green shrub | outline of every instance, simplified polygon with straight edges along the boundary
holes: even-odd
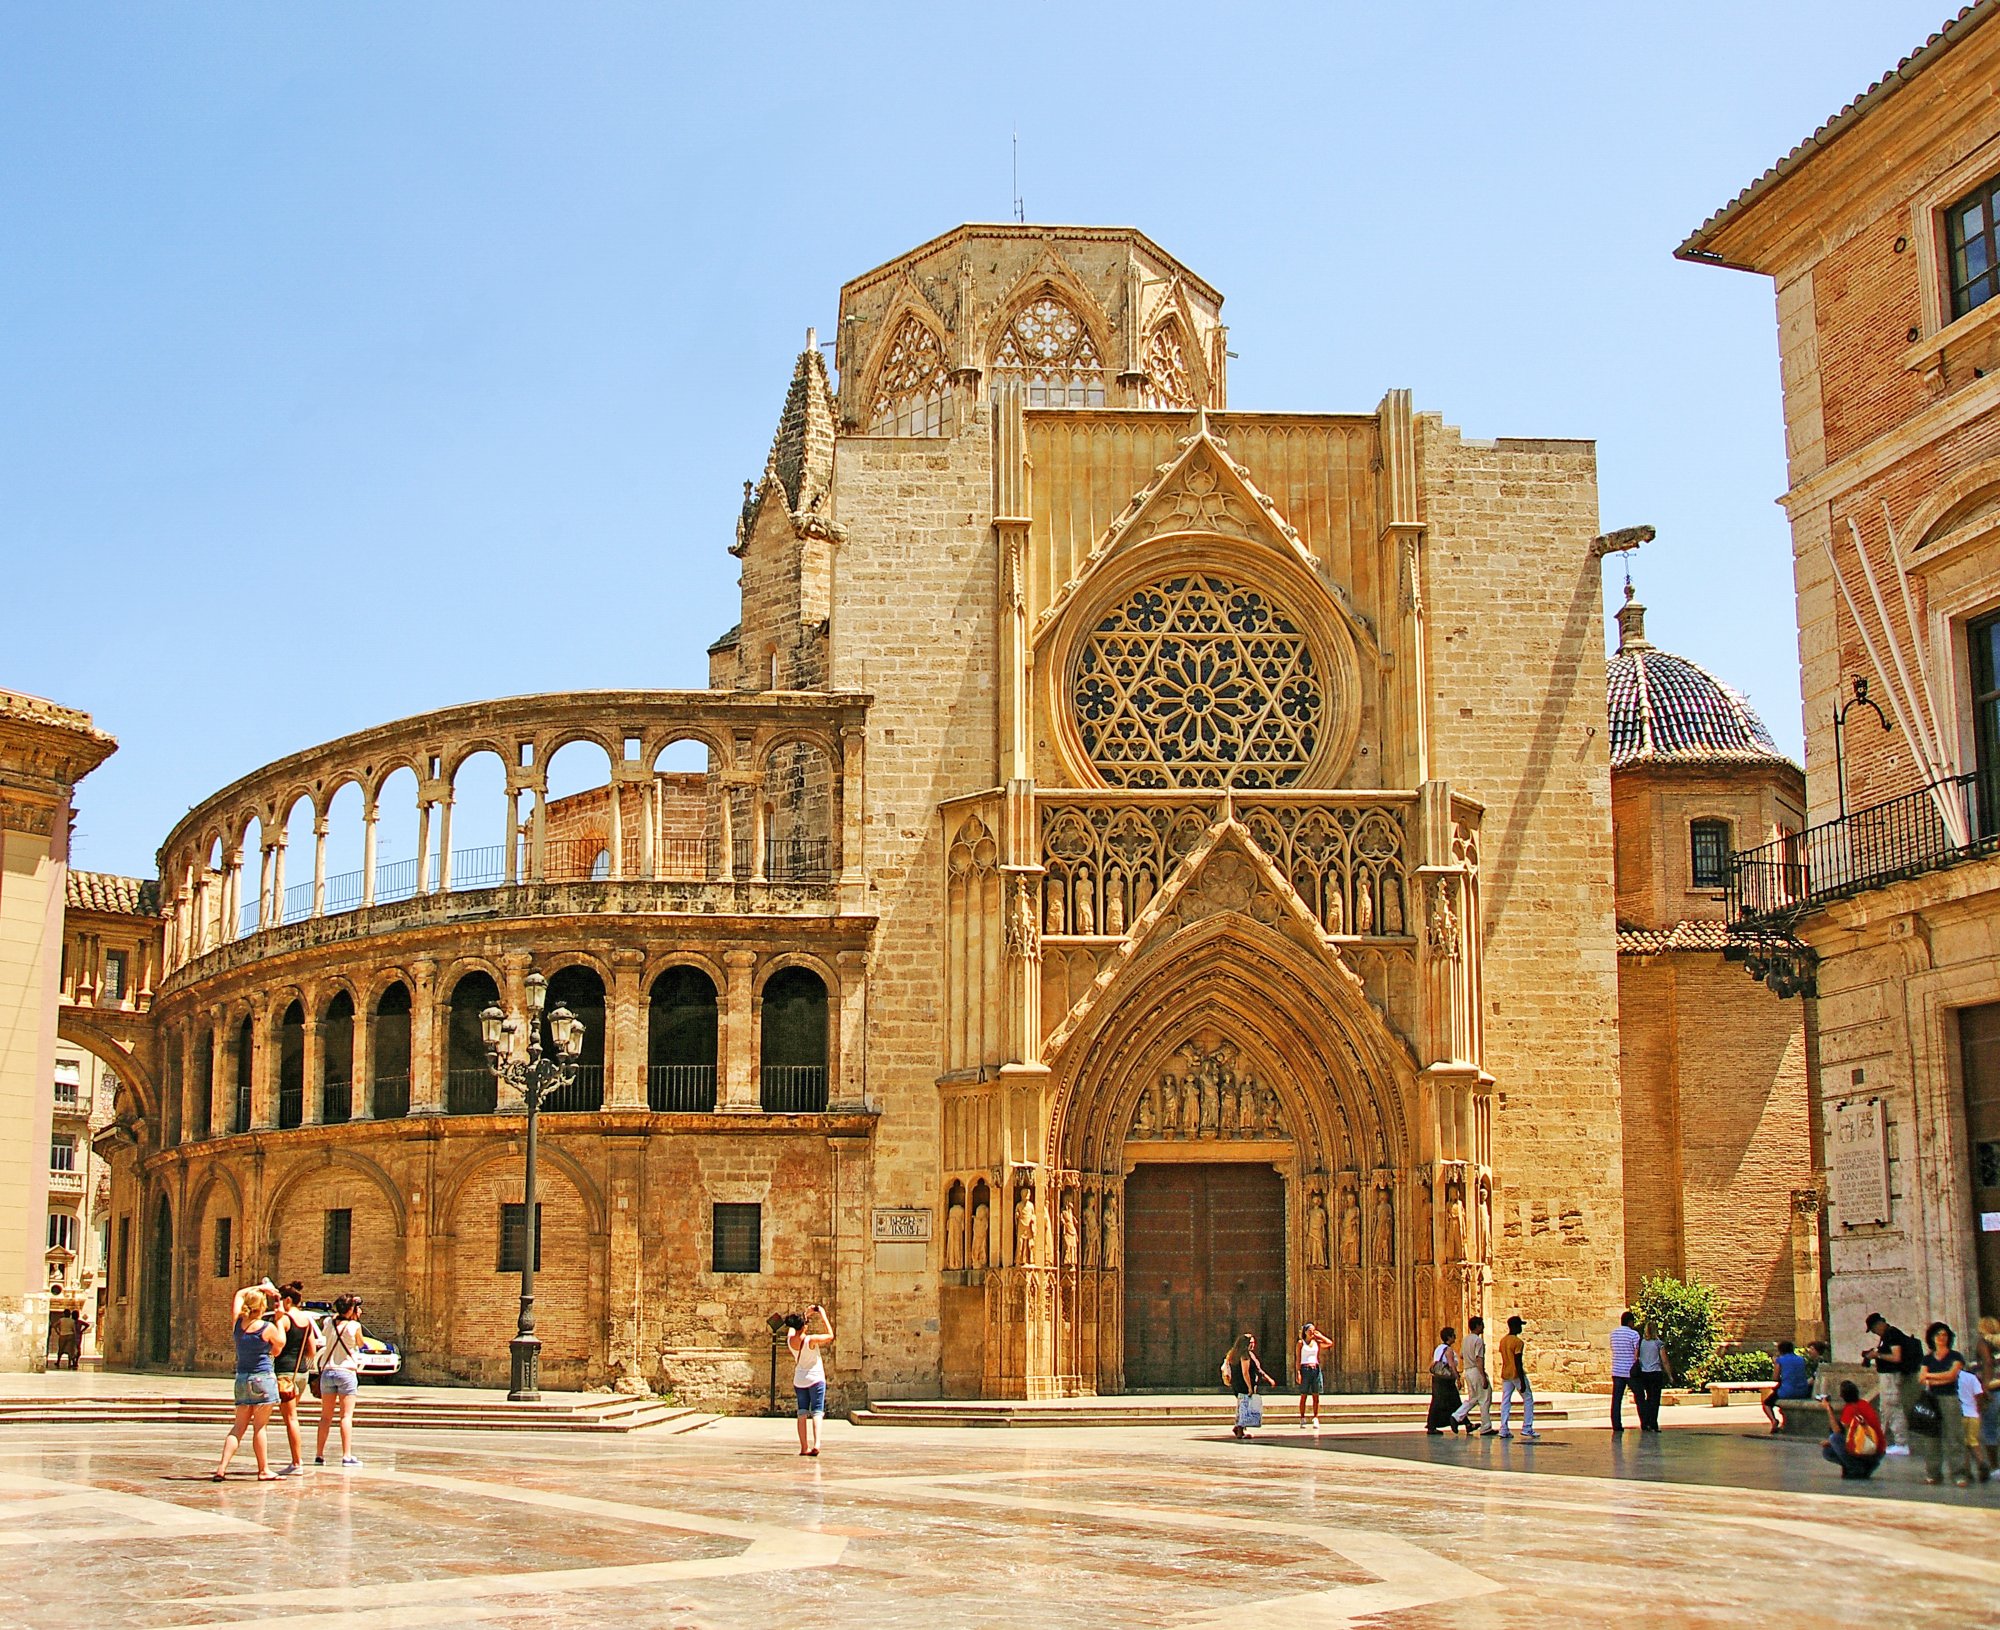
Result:
[[[1684,1385],[1705,1386],[1718,1346],[1724,1299],[1716,1288],[1696,1280],[1682,1282],[1664,1274],[1644,1279],[1633,1308],[1643,1326],[1648,1318],[1654,1322],[1665,1344],[1675,1377]]]
[[[1698,1384],[1703,1385],[1726,1382],[1772,1382],[1775,1377],[1775,1364],[1771,1354],[1758,1348],[1715,1354],[1707,1365]]]

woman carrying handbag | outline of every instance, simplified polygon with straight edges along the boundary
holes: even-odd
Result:
[[[1248,1431],[1262,1426],[1262,1404],[1257,1392],[1258,1380],[1275,1385],[1274,1381],[1263,1368],[1257,1356],[1255,1336],[1244,1332],[1233,1344],[1222,1365],[1223,1380],[1237,1396],[1236,1419],[1231,1435],[1240,1440],[1246,1439]]]
[[[1459,1384],[1460,1360],[1455,1346],[1456,1330],[1445,1326],[1430,1359],[1431,1397],[1426,1424],[1427,1435],[1436,1435],[1446,1430],[1456,1433],[1462,1424],[1458,1418],[1461,1399]]]
[[[292,1282],[278,1288],[279,1311],[272,1323],[285,1339],[275,1361],[279,1411],[286,1434],[291,1461],[280,1477],[297,1477],[305,1474],[297,1406],[317,1347],[315,1322],[303,1308],[304,1294],[302,1283]]]

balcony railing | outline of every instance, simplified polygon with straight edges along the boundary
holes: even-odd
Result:
[[[48,1173],[47,1192],[52,1195],[81,1195],[84,1185],[84,1177],[81,1172],[74,1170],[52,1170]]]
[[[657,1064],[648,1066],[646,1078],[649,1109],[661,1112],[710,1112],[715,1109],[717,1098],[717,1067],[713,1064]]]
[[[1731,856],[1726,895],[1731,929],[1757,930],[1788,924],[1832,902],[1914,876],[2000,852],[2000,779],[1988,773],[1952,778]]]
[[[765,1065],[761,1072],[761,1106],[764,1110],[785,1113],[817,1113],[825,1110],[827,1103],[827,1068],[823,1065]]]

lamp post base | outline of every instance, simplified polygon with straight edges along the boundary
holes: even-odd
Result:
[[[533,1403],[541,1401],[538,1382],[540,1339],[532,1335],[520,1335],[510,1341],[511,1373],[508,1401]]]

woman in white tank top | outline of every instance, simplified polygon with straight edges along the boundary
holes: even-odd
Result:
[[[1309,1321],[1301,1330],[1297,1356],[1299,1384],[1299,1420],[1302,1427],[1306,1422],[1309,1399],[1313,1429],[1317,1433],[1320,1423],[1320,1399],[1324,1384],[1324,1361],[1332,1346],[1331,1339]]]
[[[787,1344],[795,1359],[794,1386],[797,1403],[797,1422],[801,1456],[817,1457],[819,1453],[819,1427],[824,1415],[826,1388],[822,1348],[834,1339],[834,1331],[823,1307],[815,1303],[805,1315],[791,1314],[786,1316]],[[817,1330],[810,1324],[815,1318],[818,1324]]]

